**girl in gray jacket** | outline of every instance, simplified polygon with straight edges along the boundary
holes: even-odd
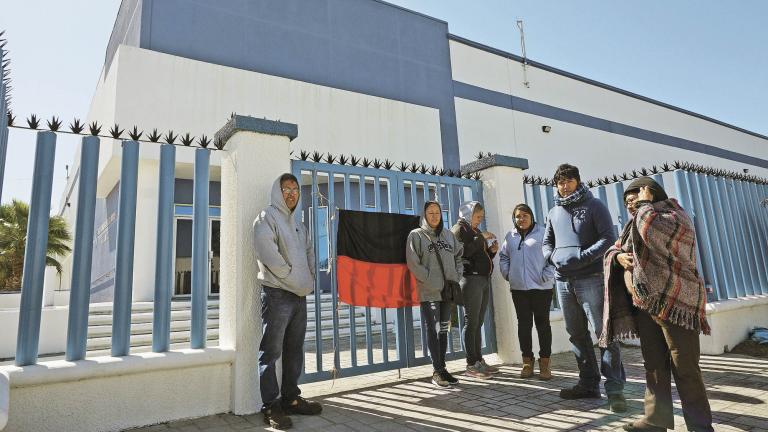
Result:
[[[428,346],[434,370],[432,380],[434,385],[444,387],[457,384],[458,380],[446,370],[445,357],[447,349],[447,334],[449,330],[452,307],[452,303],[440,301],[445,278],[457,282],[461,279],[463,270],[462,253],[462,245],[449,230],[443,228],[441,205],[435,201],[429,201],[425,203],[421,227],[409,232],[406,248],[407,266],[415,278],[419,295],[422,319],[425,324],[424,330],[427,334]],[[438,253],[443,264],[444,274],[438,259]]]
[[[550,361],[552,337],[549,314],[553,296],[554,268],[544,258],[542,251],[544,228],[535,222],[532,210],[525,204],[520,204],[515,207],[513,214],[516,229],[506,234],[500,253],[500,270],[505,279],[509,281],[518,323],[518,335],[523,357],[523,367],[520,376],[527,379],[533,375],[534,358],[532,348],[532,328],[535,321],[540,346],[539,355],[539,378],[545,380],[551,379]]]

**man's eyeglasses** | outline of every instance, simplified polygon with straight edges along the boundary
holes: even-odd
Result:
[[[299,194],[300,190],[301,189],[293,188],[283,188],[281,189],[283,194]]]

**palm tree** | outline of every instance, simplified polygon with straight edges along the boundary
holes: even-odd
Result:
[[[29,210],[29,204],[14,199],[12,203],[0,206],[0,291],[7,291],[18,290],[21,286]],[[56,267],[57,273],[61,274],[63,268],[57,258],[72,252],[69,243],[71,239],[71,234],[64,219],[59,216],[53,216],[49,220],[48,240],[46,258],[46,265]]]

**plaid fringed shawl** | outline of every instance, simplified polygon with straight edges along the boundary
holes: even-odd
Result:
[[[658,202],[641,204],[634,219],[629,222],[618,242],[607,251],[604,257],[605,285],[605,298],[603,320],[603,332],[599,341],[601,347],[617,339],[637,336],[637,329],[632,312],[632,305],[647,312],[651,315],[688,329],[709,334],[710,330],[705,314],[706,294],[703,281],[696,268],[695,233],[692,221],[674,198]],[[635,293],[630,298],[625,287],[622,267],[614,264],[616,255],[625,252],[634,252],[633,284]]]

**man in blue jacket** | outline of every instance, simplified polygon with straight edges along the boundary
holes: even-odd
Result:
[[[589,322],[597,336],[601,335],[603,322],[604,286],[602,260],[604,253],[617,240],[611,216],[605,204],[593,196],[585,184],[581,182],[578,168],[568,164],[561,164],[553,175],[556,186],[555,205],[549,212],[543,244],[544,257],[555,266],[556,288],[561,309],[579,369],[579,381],[574,387],[561,389],[560,396],[565,399],[600,398],[599,386],[602,374],[606,379],[604,386],[612,412],[625,412],[626,406],[623,389],[626,378],[617,341],[601,351],[601,363],[598,367],[588,326]]]

